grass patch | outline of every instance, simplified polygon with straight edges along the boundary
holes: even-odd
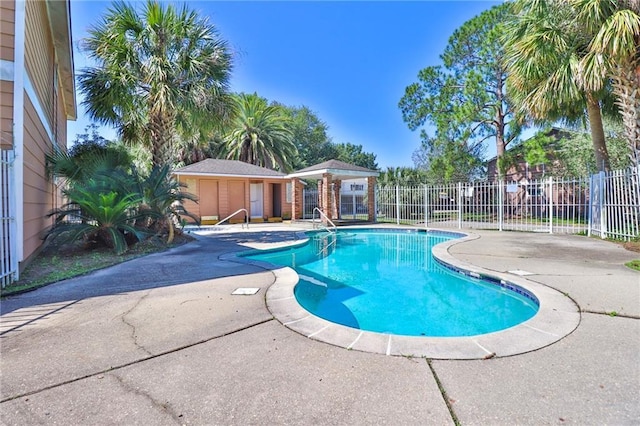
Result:
[[[640,271],[640,259],[636,259],[638,260],[633,260],[627,263],[624,265],[631,269],[638,271]]]
[[[82,241],[69,244],[63,244],[57,240],[48,243],[45,247],[32,261],[20,275],[20,280],[0,290],[0,296],[5,296],[35,289],[62,280],[87,274],[93,271],[146,255],[167,250],[168,249],[191,241],[193,237],[183,234],[177,236],[171,245],[165,244],[165,239],[155,236],[134,245],[126,252],[120,255],[115,254],[112,249],[102,246],[91,246]]]

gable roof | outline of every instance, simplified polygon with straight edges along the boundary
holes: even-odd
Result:
[[[266,168],[235,160],[211,159],[205,159],[205,160],[183,167],[174,171],[175,175],[199,175],[237,177],[250,177],[273,178],[285,178],[286,174]]]
[[[312,178],[321,177],[323,174],[328,173],[333,175],[335,179],[353,179],[363,177],[378,176],[379,172],[374,170],[333,159],[306,168],[287,175],[292,178],[295,177]]]

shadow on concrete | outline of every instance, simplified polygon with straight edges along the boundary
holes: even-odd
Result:
[[[207,280],[231,276],[241,276],[280,268],[280,266],[271,267],[264,263],[257,265],[220,259],[221,255],[253,249],[244,244],[259,243],[300,242],[303,235],[295,231],[268,231],[266,232],[247,232],[216,234],[205,236],[196,236],[196,240],[165,252],[152,254],[93,272],[87,275],[57,282],[30,292],[3,298],[0,304],[0,314],[4,315],[22,308],[46,304],[76,301],[92,297],[104,296],[176,285],[182,285]]]

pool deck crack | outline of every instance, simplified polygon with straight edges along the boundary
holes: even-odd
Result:
[[[151,355],[115,366],[78,377],[50,385],[34,390],[7,397],[1,400],[0,403],[3,403],[24,397],[34,395],[49,390],[58,388],[62,386],[80,381],[89,378],[102,375],[157,358],[178,352],[193,347],[247,330],[251,329],[269,322],[274,321],[273,317],[268,318],[231,331],[226,333],[203,339],[155,354]]]

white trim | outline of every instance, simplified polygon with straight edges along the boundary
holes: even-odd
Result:
[[[15,7],[14,61],[13,115],[13,123],[15,160],[14,165],[15,169],[15,185],[16,240],[16,254],[19,262],[24,260],[24,147],[24,94],[25,58],[26,6],[25,0],[15,0]]]
[[[179,172],[177,171],[172,174],[179,176],[190,176],[213,177],[231,177],[236,178],[259,179],[270,179],[283,180],[287,179],[287,176],[270,176],[252,175],[232,174],[210,173],[201,172],[197,173],[191,172]]]
[[[24,90],[29,98],[35,109],[39,119],[43,126],[52,145],[56,145],[56,141],[48,119],[47,118],[43,108],[36,93],[25,67],[24,72]]]
[[[320,177],[324,174],[331,174],[337,177],[349,176],[350,177],[375,177],[379,176],[379,172],[371,171],[342,170],[340,169],[321,169],[304,172],[298,172],[287,175],[288,178],[296,178],[320,176]]]
[[[0,80],[5,81],[14,81],[14,62],[0,59]]]

